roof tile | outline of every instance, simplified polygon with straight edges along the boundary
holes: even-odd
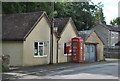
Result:
[[[2,39],[5,40],[16,40],[14,41],[19,40],[24,40],[24,38],[29,31],[30,31],[33,26],[42,15],[44,12],[33,12],[29,13],[25,13],[15,14],[11,14],[3,15],[2,18]]]

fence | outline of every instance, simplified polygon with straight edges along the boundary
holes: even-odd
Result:
[[[110,47],[106,46],[108,47],[104,47],[104,56],[107,58],[116,58],[120,59],[120,47]]]

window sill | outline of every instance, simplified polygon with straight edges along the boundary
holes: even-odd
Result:
[[[47,57],[47,55],[43,55],[45,56],[33,56],[36,57],[42,57],[40,58],[44,57]]]
[[[64,56],[71,56],[73,54],[64,54]]]

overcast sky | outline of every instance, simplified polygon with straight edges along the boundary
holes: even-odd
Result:
[[[118,3],[120,0],[90,0],[96,4],[99,2],[102,2],[103,5],[104,3],[103,12],[106,19],[107,24],[110,24],[110,21],[116,18],[117,16],[118,18]]]

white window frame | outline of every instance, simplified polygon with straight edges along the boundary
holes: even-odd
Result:
[[[43,47],[43,51],[41,56],[39,53],[40,52],[37,52],[37,55],[35,55],[35,50],[34,53],[34,57],[46,57],[48,56],[44,54],[44,46],[45,48],[44,43],[46,42],[40,42],[35,41],[34,43],[35,44],[35,42],[37,42],[37,44],[38,48],[37,46],[38,49],[36,50],[39,51],[41,45]],[[34,46],[34,51],[35,49],[35,45]],[[44,44],[39,44],[42,43]]]

